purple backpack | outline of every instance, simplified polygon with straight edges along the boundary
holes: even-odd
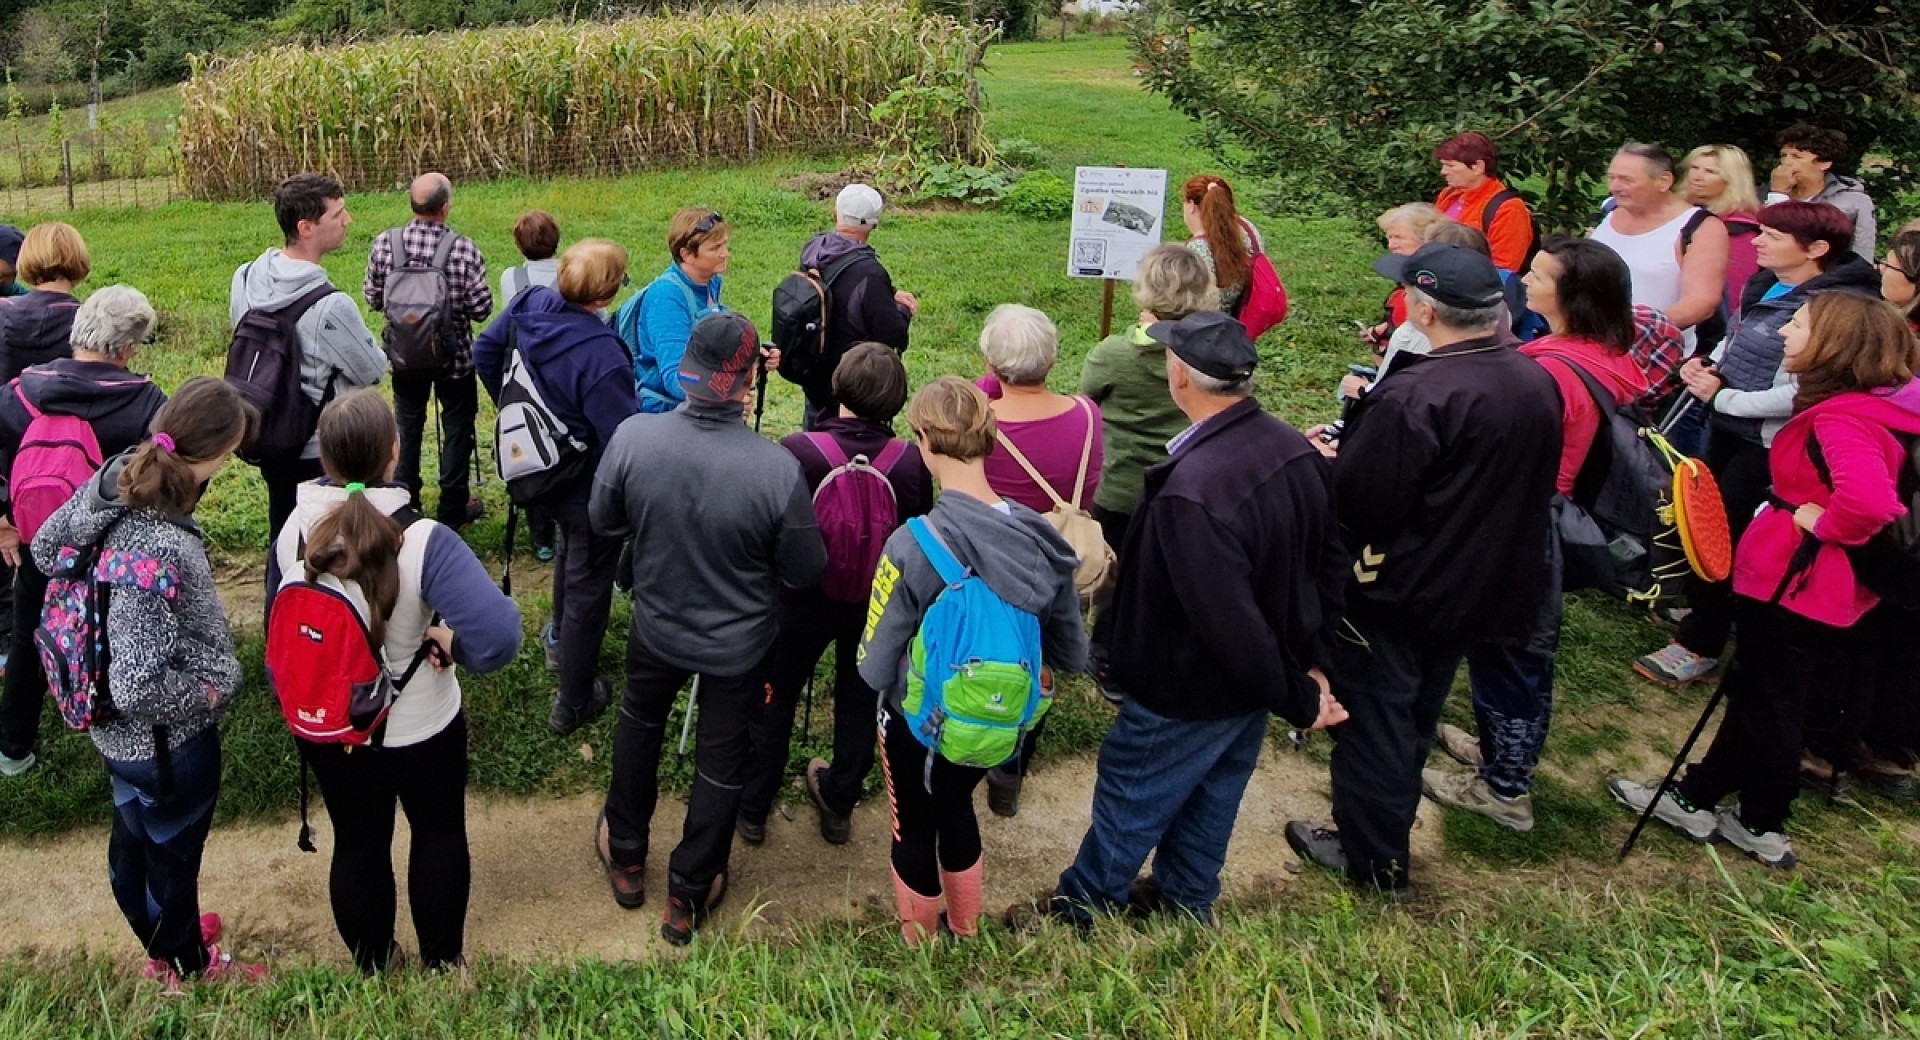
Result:
[[[94,475],[102,463],[102,452],[90,423],[76,416],[45,414],[31,402],[17,379],[11,387],[30,419],[14,458],[10,479],[12,520],[23,542],[30,542],[48,518]]]
[[[831,468],[814,493],[813,504],[818,526],[828,555],[820,585],[827,598],[840,602],[862,602],[869,598],[875,572],[886,540],[899,525],[897,499],[888,475],[909,445],[895,438],[871,462],[863,453],[850,458],[829,433],[810,433],[806,435]]]
[[[104,547],[108,536],[125,516],[125,511],[105,526],[94,545],[61,547],[55,566],[50,569],[40,625],[33,635],[52,696],[64,721],[72,729],[83,730],[118,717],[108,687],[109,649],[105,626],[111,588],[118,587],[145,589],[170,601],[179,595],[179,575],[173,568],[145,554]]]

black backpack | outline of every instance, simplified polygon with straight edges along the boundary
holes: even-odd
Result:
[[[1580,378],[1603,418],[1576,479],[1571,499],[1556,499],[1556,525],[1563,555],[1563,591],[1595,588],[1629,601],[1652,602],[1679,594],[1678,578],[1689,568],[1683,550],[1669,533],[1672,471],[1664,456],[1645,434],[1652,426],[1636,404],[1618,405],[1593,376],[1568,358],[1550,356],[1551,360],[1564,364]]]
[[[832,284],[861,257],[874,255],[870,247],[863,247],[846,255],[827,269],[803,267],[788,275],[775,288],[772,299],[771,348],[781,351],[780,374],[794,384],[804,386],[813,381],[822,365],[830,363],[827,339],[832,303]]]
[[[1897,478],[1897,497],[1907,508],[1907,514],[1892,522],[1861,545],[1846,547],[1857,581],[1890,605],[1909,611],[1920,610],[1920,437],[1895,431],[1894,436],[1905,451],[1906,460]],[[1821,482],[1831,490],[1833,486],[1831,472],[1817,437],[1810,432],[1808,442],[1809,458]]]
[[[227,355],[225,378],[258,410],[261,424],[252,445],[240,454],[245,461],[257,465],[297,459],[313,435],[322,405],[332,394],[331,384],[318,405],[306,394],[301,375],[303,351],[297,329],[298,322],[316,303],[340,290],[326,283],[278,309],[249,309],[236,325]]]

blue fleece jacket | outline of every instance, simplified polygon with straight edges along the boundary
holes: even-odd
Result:
[[[686,399],[678,379],[678,369],[695,323],[708,315],[725,309],[719,303],[723,279],[717,275],[704,285],[693,282],[677,264],[671,264],[647,288],[623,305],[613,324],[633,354],[633,375],[642,411],[656,414],[671,411]]]
[[[616,334],[593,313],[567,301],[553,288],[536,286],[517,296],[476,340],[473,357],[477,375],[497,404],[508,360],[507,327],[512,324],[517,345],[532,373],[534,382],[555,418],[565,424],[570,434],[588,445],[591,463],[585,472],[590,475],[619,424],[640,409],[628,367],[628,357]],[[583,476],[577,489],[556,501],[585,503],[589,496],[590,480]]]

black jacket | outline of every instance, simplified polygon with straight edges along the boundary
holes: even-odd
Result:
[[[903,354],[908,348],[910,313],[894,300],[895,287],[873,248],[832,231],[815,236],[802,248],[801,267],[820,269],[823,277],[832,277],[824,357],[810,368],[801,384],[807,398],[820,408],[833,402],[831,378],[840,358],[855,344],[868,341],[883,343]]]
[[[0,385],[13,380],[29,367],[73,355],[69,340],[79,302],[71,294],[36,290],[22,296],[0,298]]]
[[[90,423],[104,459],[111,459],[146,439],[150,420],[167,398],[164,392],[147,377],[108,363],[64,358],[26,370],[15,383],[0,387],[0,482],[11,478],[14,460],[31,419],[15,390],[16,384],[42,413],[76,416]],[[9,502],[0,491],[0,508]]]
[[[1311,724],[1318,712],[1320,691],[1305,671],[1318,662],[1315,643],[1338,615],[1348,558],[1339,538],[1330,468],[1302,435],[1249,399],[1208,420],[1170,459],[1147,470],[1143,493],[1124,545],[1114,610],[1111,669],[1130,696],[1156,714],[1175,719],[1207,720],[1270,711],[1301,727]]]
[[[1535,361],[1487,336],[1454,344],[1424,356],[1402,354],[1350,416],[1334,468],[1346,545],[1356,556],[1346,602],[1367,604],[1446,641],[1514,643],[1524,639],[1546,591],[1547,538],[1552,536],[1549,514],[1561,447],[1562,404],[1552,377]]]

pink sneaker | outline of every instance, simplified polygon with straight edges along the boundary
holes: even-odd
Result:
[[[216,945],[208,944],[209,963],[202,977],[206,981],[248,984],[261,983],[268,980],[270,972],[266,965],[238,962]]]
[[[200,933],[203,945],[211,946],[217,942],[221,936],[223,928],[222,918],[217,913],[207,913],[200,916],[199,921]]]

